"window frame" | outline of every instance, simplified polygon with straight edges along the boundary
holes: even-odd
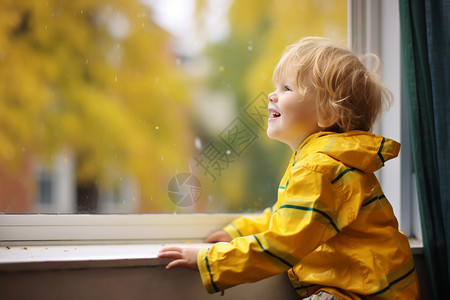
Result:
[[[411,150],[405,100],[402,96],[400,54],[400,34],[398,1],[384,0],[380,1],[356,0],[348,0],[348,46],[357,53],[371,52],[379,55],[384,65],[382,75],[396,100],[388,113],[384,114],[377,126],[376,133],[402,142],[401,157],[390,162],[377,174],[385,193],[392,204],[402,229],[408,237],[421,237],[420,225],[415,188],[415,181],[412,167]],[[100,243],[115,241],[121,241],[125,243],[138,242],[177,242],[184,241],[199,242],[211,232],[219,229],[242,214],[188,214],[178,215],[162,214],[118,215],[75,215],[37,214],[33,215],[15,214],[2,214],[0,218],[0,244],[25,243]],[[391,25],[397,23],[397,27]]]
[[[16,244],[21,242],[36,243],[48,242],[53,243],[99,243],[120,241],[125,242],[144,242],[165,243],[190,242],[195,243],[202,242],[205,236],[214,231],[219,229],[242,214],[187,214],[177,215],[173,214],[95,215],[76,215],[72,214],[62,215],[43,215],[39,214],[33,215],[0,215],[0,240],[2,244]]]
[[[348,42],[349,47],[358,54],[375,53],[380,57],[382,64],[381,74],[383,81],[393,94],[394,102],[388,111],[383,114],[374,131],[378,134],[399,141],[402,145],[399,157],[387,163],[377,174],[379,180],[385,194],[393,207],[396,216],[399,222],[399,227],[408,237],[422,239],[415,179],[412,163],[412,158],[409,122],[406,99],[402,80],[400,24],[399,9],[399,1],[383,0],[378,1],[362,0],[348,0],[349,11]]]

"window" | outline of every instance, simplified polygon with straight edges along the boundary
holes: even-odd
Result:
[[[1,99],[0,120],[0,178],[0,186],[10,197],[0,197],[0,212],[8,214],[19,213],[76,213],[87,214],[120,213],[231,213],[259,211],[274,202],[277,185],[290,151],[287,147],[266,137],[267,94],[272,90],[271,75],[278,58],[286,46],[307,35],[326,36],[345,45],[347,34],[347,4],[345,0],[267,1],[262,5],[257,1],[211,0],[207,1],[183,0],[160,1],[150,0],[133,0],[72,2],[56,1],[31,3],[11,2],[1,7],[0,14],[3,40],[0,52]]]
[[[96,3],[55,5],[12,3],[0,10],[4,35],[12,37],[0,51],[0,76],[5,79],[1,88],[4,110],[0,110],[0,141],[4,146],[0,155],[0,182],[3,192],[0,203],[0,236],[5,240],[155,240],[200,239],[212,230],[235,218],[237,213],[258,211],[274,202],[277,185],[290,151],[287,147],[267,139],[261,121],[265,116],[266,94],[272,89],[271,73],[283,49],[303,35],[325,36],[346,44],[347,26],[351,29],[347,43],[358,52],[378,52],[384,65],[384,77],[397,102],[381,121],[377,132],[403,142],[401,158],[389,164],[378,175],[400,221],[402,230],[410,236],[420,237],[419,219],[414,198],[414,180],[408,150],[408,131],[404,107],[401,103],[401,85],[397,1],[338,1],[321,0],[299,1],[269,1],[265,6],[256,1],[211,0],[197,8],[194,1],[135,1],[100,5]],[[19,213],[49,213],[81,213],[90,215],[52,215],[50,219],[40,215],[13,215]],[[215,213],[200,217],[188,213]],[[48,171],[36,172],[40,165]],[[98,215],[104,213],[125,215]]]

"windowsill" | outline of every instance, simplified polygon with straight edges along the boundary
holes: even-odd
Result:
[[[157,257],[158,251],[162,248],[170,245],[159,244],[128,244],[124,245],[116,244],[114,245],[71,245],[63,246],[59,245],[39,246],[0,246],[0,272],[19,271],[56,270],[117,267],[128,267],[161,266],[166,265],[170,260]],[[205,248],[210,246],[210,244],[203,244],[181,243],[179,244],[169,244],[172,246]]]
[[[414,238],[408,238],[411,249],[413,255],[423,254],[423,243],[421,240]]]
[[[25,271],[75,269],[98,268],[123,267],[164,266],[171,260],[157,257],[158,250],[170,244],[137,244],[91,245],[58,245],[8,246],[4,245],[0,246],[0,272],[17,271]],[[411,250],[414,255],[423,254],[423,246],[421,240],[410,239]],[[211,244],[199,243],[187,243],[171,243],[170,246],[206,248]]]

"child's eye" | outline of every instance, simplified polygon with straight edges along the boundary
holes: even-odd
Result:
[[[291,86],[286,86],[288,85],[284,86],[284,90],[287,91],[291,91],[293,90],[289,87]]]

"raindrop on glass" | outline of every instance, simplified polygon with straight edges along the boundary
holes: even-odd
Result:
[[[196,137],[194,141],[195,148],[196,147],[199,151],[202,147],[202,143],[200,138],[198,137]]]
[[[253,44],[252,40],[249,40],[248,45],[248,50],[251,51],[253,50],[252,42]]]

